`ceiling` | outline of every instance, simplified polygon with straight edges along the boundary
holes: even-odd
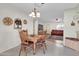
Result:
[[[64,10],[68,9],[69,8],[73,8],[79,6],[77,3],[46,3],[42,5],[39,3],[37,5],[36,3],[36,8],[37,6],[41,14],[40,21],[41,22],[51,22],[57,18],[63,18],[64,16]],[[32,3],[11,3],[9,4],[0,4],[1,5],[5,5],[14,6],[20,9],[24,12],[25,12],[28,17],[29,14],[33,9],[35,5]]]

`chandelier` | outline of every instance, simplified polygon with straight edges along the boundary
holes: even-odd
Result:
[[[35,18],[36,17],[40,17],[40,12],[36,10],[38,9],[34,8],[33,11],[28,15],[31,17]]]
[[[29,15],[31,17],[35,18],[36,17],[40,17],[40,13],[37,9],[37,8],[41,8],[45,3],[34,3],[34,7],[32,11]]]

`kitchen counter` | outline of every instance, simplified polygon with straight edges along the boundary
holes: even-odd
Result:
[[[79,39],[77,38],[67,37],[65,38],[71,40],[75,41],[79,41]]]
[[[77,51],[79,51],[79,39],[78,38],[66,37],[65,40],[65,46],[73,49]]]

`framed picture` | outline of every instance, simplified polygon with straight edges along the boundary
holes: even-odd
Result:
[[[16,18],[14,22],[14,28],[17,29],[22,29],[22,23],[21,19],[17,18]]]
[[[24,24],[27,24],[27,20],[25,18],[23,21]]]

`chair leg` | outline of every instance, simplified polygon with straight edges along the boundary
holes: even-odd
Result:
[[[46,43],[43,43],[43,52],[45,55],[45,50],[47,50],[47,48]]]
[[[21,55],[22,49],[25,53],[26,51],[26,57],[27,55],[26,47],[21,46],[19,53],[19,57]]]
[[[26,57],[27,55],[27,49],[28,48],[24,47],[24,51],[26,52]]]
[[[28,48],[23,46],[22,48],[23,50],[23,54],[24,52],[27,56],[26,48]]]
[[[19,57],[21,55],[22,45],[19,52]]]
[[[34,42],[33,47],[33,55],[37,54],[36,53],[36,44]]]
[[[43,44],[43,52],[45,55],[45,44]]]
[[[44,45],[46,50],[47,50],[47,46],[45,42]]]

